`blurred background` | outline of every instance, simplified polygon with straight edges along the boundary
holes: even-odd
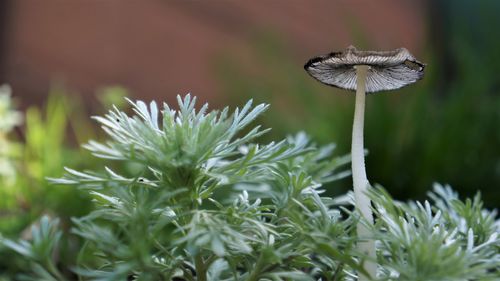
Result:
[[[365,129],[365,145],[369,152],[366,161],[369,180],[384,186],[398,199],[422,199],[435,182],[449,184],[465,198],[481,190],[487,208],[500,207],[500,81],[497,68],[500,64],[499,1],[434,0],[324,1],[316,0],[244,1],[224,0],[202,1],[127,1],[1,0],[0,5],[0,84],[8,83],[12,88],[12,102],[6,98],[0,99],[0,122],[8,124],[0,127],[0,187],[0,231],[6,235],[20,233],[43,212],[64,218],[84,214],[91,207],[85,195],[70,188],[48,186],[45,177],[61,177],[63,165],[84,170],[102,166],[78,146],[89,139],[103,137],[88,116],[102,113],[113,103],[123,107],[123,95],[139,99],[173,102],[176,95],[190,92],[215,108],[228,104],[236,106],[251,98],[273,105],[260,121],[274,129],[262,141],[281,138],[304,129],[318,144],[337,143],[337,155],[349,154],[354,100],[354,94],[322,85],[308,76],[302,67],[309,58],[353,45],[360,49],[385,50],[405,47],[427,66],[424,80],[401,90],[368,96]],[[331,194],[345,193],[351,186],[351,179],[345,179],[327,186]]]

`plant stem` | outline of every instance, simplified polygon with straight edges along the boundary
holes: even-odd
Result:
[[[65,279],[64,277],[53,263],[51,260],[48,260],[46,263],[46,267],[51,274],[59,281],[66,281],[66,277]]]
[[[197,281],[207,281],[207,269],[205,264],[203,260],[203,258],[201,254],[197,254],[195,257],[195,269],[196,273]]]
[[[355,107],[352,136],[351,157],[352,173],[354,193],[356,207],[359,211],[364,219],[373,225],[373,219],[370,200],[366,193],[370,185],[366,175],[364,156],[363,131],[364,127],[364,118],[366,89],[366,78],[369,67],[365,65],[356,65],[357,81],[357,85]],[[376,260],[374,241],[370,239],[366,240],[370,233],[369,229],[364,224],[359,222],[357,226],[357,232],[359,241],[357,246],[359,251],[367,255],[371,259]],[[365,264],[365,269],[372,277],[376,277],[376,263],[371,260],[367,260]],[[360,275],[358,281],[370,280],[369,276]],[[360,240],[365,239],[365,241]]]
[[[260,255],[252,271],[246,281],[257,281],[259,280],[259,276],[264,266],[264,259],[263,254],[260,254]]]

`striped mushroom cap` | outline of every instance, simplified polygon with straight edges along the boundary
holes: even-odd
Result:
[[[355,47],[351,46],[345,50],[340,52],[334,52],[326,55],[313,58],[307,62],[304,68],[312,77],[325,84],[336,87],[356,91],[356,70],[354,66],[359,65],[365,65],[369,66],[366,79],[366,93],[372,93],[381,91],[398,89],[413,83],[423,78],[425,64],[421,63],[412,56],[407,49],[401,48],[391,51],[358,51]]]

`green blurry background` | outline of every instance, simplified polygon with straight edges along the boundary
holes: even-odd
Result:
[[[471,196],[481,189],[487,207],[500,207],[500,81],[497,68],[500,64],[499,2],[454,0],[418,1],[383,0],[375,4],[368,1],[212,1],[148,1],[144,2],[102,1],[47,1],[43,3],[25,0],[0,1],[0,84],[7,83],[12,86],[14,106],[23,116],[23,123],[0,136],[2,147],[0,156],[16,170],[15,179],[0,175],[0,232],[6,236],[20,235],[41,213],[61,217],[68,228],[70,217],[85,214],[91,207],[88,198],[76,190],[48,185],[45,178],[62,176],[64,166],[82,169],[102,166],[78,146],[90,139],[104,137],[88,116],[102,113],[113,103],[124,106],[122,97],[126,95],[134,98],[172,102],[176,94],[191,92],[216,107],[228,104],[236,106],[251,98],[273,105],[261,121],[274,130],[262,140],[280,139],[303,129],[319,143],[337,142],[337,154],[349,154],[354,97],[351,93],[321,85],[306,74],[302,66],[309,58],[354,44],[360,49],[390,49],[405,46],[420,60],[428,64],[424,80],[399,91],[368,95],[365,128],[365,145],[369,152],[366,161],[369,180],[384,186],[398,199],[423,198],[434,182],[450,184],[464,196]],[[350,178],[328,185],[330,194],[339,194],[351,189]],[[0,248],[0,272],[14,270],[12,264],[23,263],[3,254]]]

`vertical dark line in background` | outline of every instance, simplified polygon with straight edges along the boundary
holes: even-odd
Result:
[[[6,67],[7,45],[10,22],[10,18],[9,14],[11,6],[11,0],[0,0],[0,84],[5,83],[6,75]]]
[[[454,60],[452,50],[450,47],[450,17],[449,6],[454,4],[447,0],[427,0],[427,6],[429,18],[429,24],[428,29],[431,47],[435,55],[434,60],[433,67],[435,67],[436,77],[440,77],[440,79],[436,81],[435,87],[437,91],[436,95],[443,96],[447,94],[447,85],[449,82],[454,80],[455,73],[454,72]]]

